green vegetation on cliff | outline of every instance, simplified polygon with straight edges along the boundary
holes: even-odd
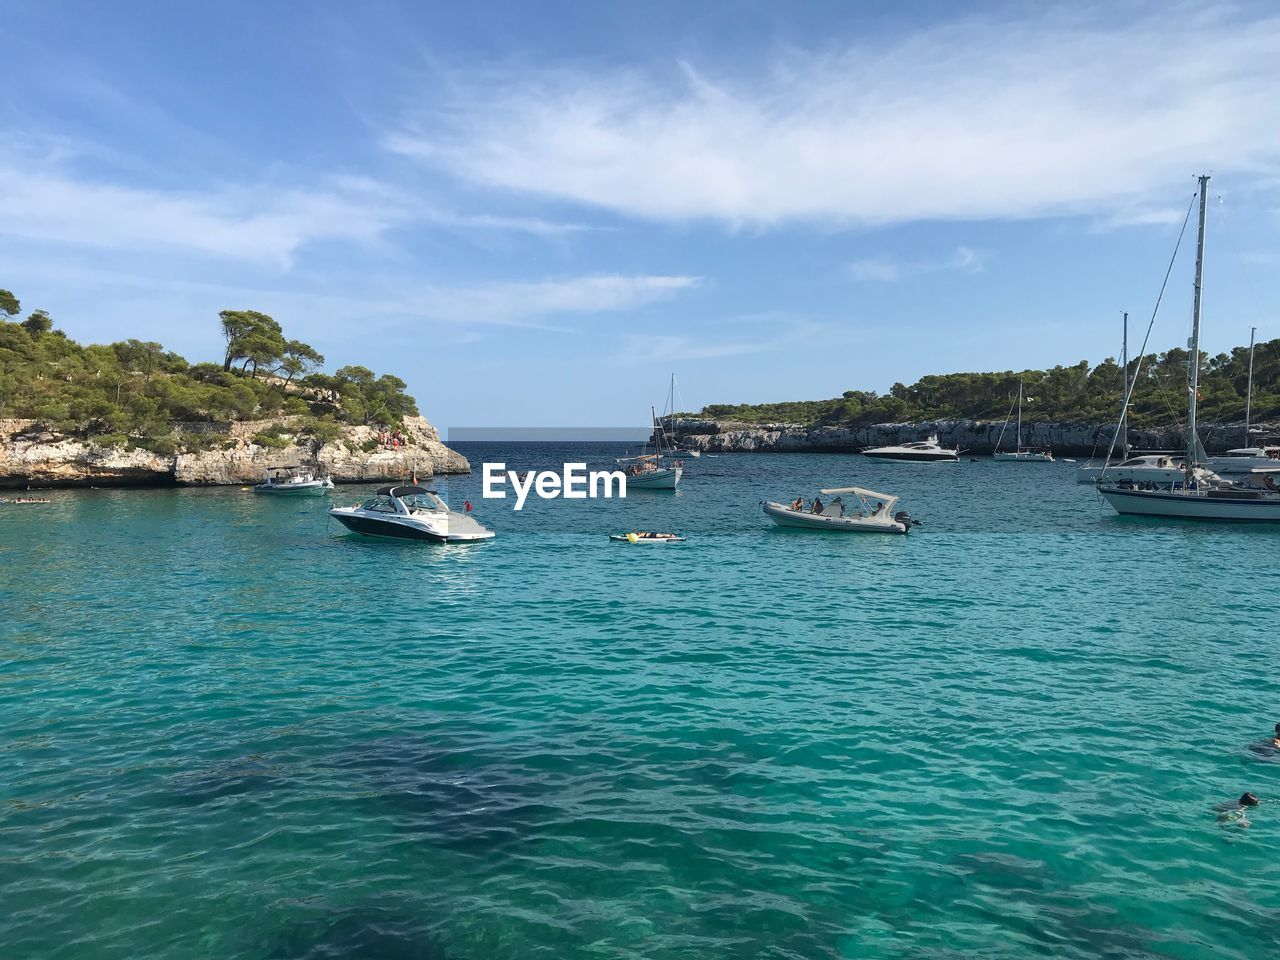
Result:
[[[201,438],[173,435],[174,422],[216,422],[295,416],[303,418],[300,432],[323,442],[337,437],[342,424],[399,424],[404,417],[418,415],[414,399],[406,393],[406,383],[393,375],[378,376],[364,366],[344,366],[331,375],[318,372],[325,358],[307,343],[286,339],[278,322],[256,311],[223,311],[220,316],[227,347],[221,363],[191,363],[159,344],[132,339],[107,345],[81,345],[65,336],[42,309],[18,323],[3,319],[20,314],[20,302],[10,291],[0,289],[0,418],[35,419],[52,430],[162,451],[201,445]]]
[[[836,399],[762,404],[710,405],[701,410],[701,416],[722,421],[858,426],[875,423],[957,419],[1004,419],[1017,392],[1019,380],[1025,383],[1024,421],[1108,423],[1118,415],[1122,385],[1122,369],[1112,357],[1092,367],[1085,360],[1073,366],[1017,372],[965,373],[926,376],[909,386],[896,382],[885,396],[869,391],[849,390]],[[1185,413],[1188,350],[1174,349],[1144,360],[1129,419],[1134,427],[1159,427],[1177,425]],[[1199,415],[1203,422],[1243,421],[1249,358],[1247,345],[1213,357],[1202,355]],[[1255,422],[1280,417],[1280,340],[1258,343],[1255,354],[1253,413]],[[1130,362],[1130,373],[1138,367],[1136,360]]]

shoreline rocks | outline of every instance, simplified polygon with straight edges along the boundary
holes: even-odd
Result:
[[[391,450],[378,445],[376,429],[362,426],[344,427],[341,438],[315,449],[310,442],[289,442],[283,447],[269,448],[254,441],[256,434],[274,428],[288,438],[292,418],[213,424],[173,424],[173,435],[200,433],[209,438],[211,449],[168,455],[145,449],[128,449],[121,445],[100,445],[95,441],[43,431],[34,420],[0,420],[0,488],[102,486],[236,485],[260,482],[268,468],[281,465],[318,463],[337,483],[397,481],[416,473],[421,481],[434,475],[470,473],[468,460],[442,443],[436,429],[423,417],[407,418],[401,430],[407,444]]]
[[[865,448],[923,440],[936,433],[942,445],[976,455],[988,455],[995,450],[1004,420],[942,420],[913,423],[887,423],[858,426],[807,426],[796,424],[758,424],[677,417],[665,422],[680,445],[706,452],[808,452],[855,453]],[[1051,449],[1055,454],[1070,456],[1104,455],[1117,425],[1113,423],[1023,423],[1023,446]],[[1246,445],[1243,423],[1200,425],[1200,438],[1207,452],[1213,453]],[[1180,450],[1185,444],[1181,430],[1171,429],[1129,429],[1128,438],[1131,448],[1143,450]],[[1013,448],[1012,429],[1005,433],[1004,448]],[[1256,427],[1266,430],[1273,425],[1260,424]]]

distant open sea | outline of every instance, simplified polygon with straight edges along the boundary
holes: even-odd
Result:
[[[453,506],[469,496],[495,541],[447,547],[354,539],[326,517],[327,499],[272,500],[236,488],[53,491],[51,506],[0,506],[0,958],[356,958],[454,960],[617,958],[1232,958],[1280,956],[1280,803],[1257,807],[1249,829],[1218,824],[1211,806],[1246,791],[1280,799],[1280,758],[1249,751],[1280,717],[1280,530],[1121,519],[1074,479],[1072,464],[894,464],[836,455],[724,455],[691,461],[678,494],[634,490],[625,501],[481,501],[479,464],[491,459],[521,470],[610,460],[620,445],[457,444],[478,472],[437,482]],[[894,492],[924,525],[907,537],[817,535],[773,529],[757,505],[848,483]],[[608,532],[672,529],[690,536],[683,546],[610,545]],[[338,487],[333,500],[348,504],[370,488]]]

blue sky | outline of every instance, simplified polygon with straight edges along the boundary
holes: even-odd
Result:
[[[1120,310],[1145,324],[1199,171],[1213,172],[1205,311],[1208,350],[1280,334],[1280,11],[1270,4],[959,5],[944,3],[485,4],[303,3],[1,2],[0,282],[80,340],[157,339],[195,360],[219,356],[218,309],[260,308],[338,363],[357,362],[404,377],[438,426],[586,426],[640,422],[676,372],[686,405],[826,397],[947,371],[1035,367],[1118,354]],[[1186,340],[1191,259],[1183,257],[1152,341],[1160,349]]]

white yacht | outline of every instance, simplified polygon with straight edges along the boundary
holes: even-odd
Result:
[[[1207,461],[1197,434],[1197,415],[1200,362],[1200,339],[1208,175],[1199,176],[1199,215],[1192,318],[1192,333],[1189,343],[1188,408],[1186,425],[1187,447],[1183,482],[1162,486],[1153,484],[1143,487],[1130,481],[1112,482],[1107,475],[1098,486],[1099,493],[1121,514],[1218,521],[1280,522],[1280,492],[1274,492],[1274,482],[1259,488],[1241,489],[1230,481],[1214,478],[1202,483],[1195,471]]]
[[[335,487],[330,477],[318,477],[311,471],[297,465],[269,468],[264,480],[253,488],[255,493],[292,496],[325,496]]]
[[[328,513],[349,529],[364,536],[439,542],[471,542],[491,539],[496,535],[466,513],[451,510],[435,491],[412,485],[379,488],[377,495],[356,506],[332,508]]]
[[[994,461],[1013,462],[1053,462],[1054,458],[1051,451],[1024,447],[1022,443],[1022,416],[1023,384],[1020,380],[1016,403],[1017,411],[1016,444],[1014,449],[1010,451],[1002,451],[1000,447],[1011,416],[1007,417],[998,439],[992,456]],[[1014,412],[1011,407],[1010,416]]]
[[[866,456],[879,459],[905,461],[930,462],[936,461],[958,462],[960,450],[956,449],[946,449],[940,446],[938,438],[936,433],[924,441],[914,441],[899,445],[868,448],[861,451]]]
[[[1223,476],[1236,475],[1280,474],[1280,446],[1266,445],[1231,449],[1222,454],[1207,457],[1207,465],[1216,473]]]
[[[904,534],[919,523],[904,512],[894,514],[893,509],[900,499],[896,496],[857,487],[820,489],[819,495],[835,498],[824,505],[820,500],[806,508],[802,497],[788,505],[767,501],[761,503],[763,510],[778,526],[803,529],[850,533],[881,533]],[[845,505],[843,499],[848,494],[856,500],[856,506]]]
[[[1185,458],[1164,453],[1133,456],[1118,463],[1108,464],[1087,463],[1076,468],[1076,483],[1095,484],[1104,479],[1111,482],[1170,484],[1183,481],[1186,477]],[[1197,467],[1197,480],[1202,481],[1213,480],[1213,471]]]

